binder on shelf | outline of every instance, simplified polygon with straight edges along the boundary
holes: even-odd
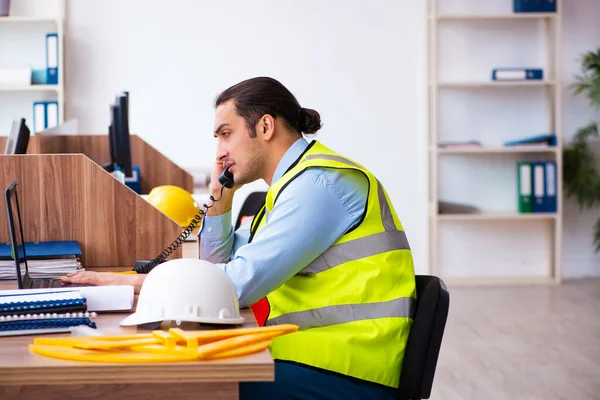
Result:
[[[37,133],[49,128],[54,128],[52,127],[58,126],[59,118],[58,101],[37,101],[33,103],[34,127],[34,133]]]
[[[533,191],[532,212],[546,212],[545,189],[545,163],[541,162],[532,162],[533,174],[532,179],[533,187]]]
[[[50,101],[46,102],[46,125],[45,129],[56,127],[58,124],[59,117],[58,114],[58,102],[56,101]]]
[[[556,0],[542,0],[542,4],[543,4],[542,8],[542,12],[555,12],[557,11],[556,6]]]
[[[556,161],[550,161],[545,163],[545,212],[557,212],[557,186]]]
[[[551,133],[546,134],[538,135],[510,141],[504,142],[504,146],[512,147],[512,146],[535,145],[544,145],[552,147],[556,147],[557,143],[556,135]]]
[[[58,84],[58,37],[57,33],[50,33],[46,35],[46,58],[47,84]]]
[[[513,10],[515,13],[530,12],[543,12],[545,8],[544,4],[546,0],[513,0]]]
[[[494,68],[492,71],[492,80],[499,81],[510,81],[533,80],[543,80],[544,78],[543,70],[539,68],[528,68],[508,67],[503,68]]]
[[[46,117],[46,106],[45,102],[41,101],[37,101],[33,103],[33,132],[35,133],[43,131],[46,127],[47,120]]]
[[[556,0],[513,0],[513,10],[515,13],[530,12],[556,12]]]
[[[532,167],[530,163],[526,162],[519,162],[517,165],[517,172],[518,194],[518,211],[521,213],[531,213],[533,209],[532,206]]]

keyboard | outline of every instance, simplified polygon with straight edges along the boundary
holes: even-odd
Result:
[[[44,278],[42,279],[32,279],[31,289],[44,288],[51,288],[72,287],[80,287],[93,286],[88,284],[63,284],[60,279]]]

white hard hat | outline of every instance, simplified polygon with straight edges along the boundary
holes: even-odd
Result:
[[[230,278],[220,269],[210,262],[197,259],[184,258],[167,261],[157,266],[149,272],[141,288],[135,313],[130,315],[121,321],[120,325],[127,326],[157,323],[165,321],[210,323],[215,324],[242,324],[244,320],[239,313],[239,304],[236,291]]]

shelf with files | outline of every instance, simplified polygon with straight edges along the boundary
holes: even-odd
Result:
[[[58,103],[58,112],[57,123],[63,123],[65,119],[64,55],[64,0],[60,0],[56,11],[58,15],[50,16],[22,15],[26,12],[40,12],[39,8],[31,9],[27,7],[36,7],[32,4],[28,5],[25,3],[16,8],[21,15],[13,15],[6,17],[0,17],[0,58],[4,67],[14,67],[29,66],[32,71],[32,83],[36,78],[40,84],[0,84],[0,135],[7,135],[13,120],[24,117],[32,135],[35,131],[34,126],[34,101],[50,101]],[[41,82],[39,77],[44,77],[47,64],[47,34],[56,33],[58,75],[56,84],[49,84]]]
[[[509,13],[504,2],[466,2],[458,0],[429,0],[426,17],[428,28],[428,79],[426,83],[429,105],[428,135],[429,183],[429,272],[448,281],[509,283],[548,282],[559,283],[562,236],[562,109],[560,71],[561,0],[557,5],[559,12],[529,13]],[[555,164],[557,201],[556,212],[519,213],[517,165],[522,162]],[[542,68],[544,79],[499,81],[492,80],[492,69],[505,67]],[[556,134],[556,146],[503,146],[505,142],[522,139],[548,133]]]
[[[33,23],[51,23],[62,24],[62,18],[45,17],[29,16],[9,16],[7,17],[0,17],[0,24]]]
[[[55,92],[57,93],[63,89],[62,85],[45,85],[39,84],[41,85],[0,85],[0,91],[5,92],[34,92],[38,91],[51,92]]]
[[[490,147],[482,146],[484,147],[446,148],[430,148],[429,152],[437,153],[441,155],[446,154],[464,154],[466,155],[471,154],[475,155],[480,154],[500,154],[523,153],[555,153],[561,150],[557,147],[542,147],[529,146],[499,147]]]
[[[483,88],[506,87],[538,86],[547,87],[556,85],[556,81],[542,80],[532,80],[528,81],[492,81],[470,82],[429,82],[430,86],[436,86],[440,88]]]
[[[473,20],[471,21],[486,20],[524,20],[556,19],[556,13],[535,13],[531,13],[493,14],[449,14],[429,15],[429,19],[435,19],[438,21],[450,21]]]
[[[501,221],[510,220],[553,220],[557,218],[557,213],[517,213],[519,212],[511,213],[505,213],[483,212],[484,213],[464,214],[437,214],[436,218],[440,220],[457,221],[486,221],[503,220]]]

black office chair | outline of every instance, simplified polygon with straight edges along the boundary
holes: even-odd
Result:
[[[253,192],[248,195],[243,204],[238,215],[234,230],[237,230],[241,224],[241,220],[243,216],[253,216],[257,214],[265,203],[267,191],[260,192]]]
[[[414,400],[429,399],[431,392],[436,367],[449,308],[449,293],[443,281],[435,276],[417,275],[416,280],[417,301],[414,319],[406,347],[400,379],[398,399],[405,400]]]

